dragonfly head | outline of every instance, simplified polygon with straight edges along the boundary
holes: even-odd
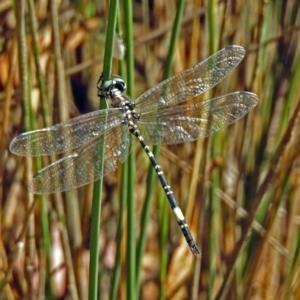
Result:
[[[98,96],[104,98],[110,98],[108,99],[114,98],[118,93],[118,95],[123,94],[126,90],[126,84],[122,77],[113,74],[111,79],[107,81],[103,80],[103,76],[102,74],[97,84],[98,92]]]

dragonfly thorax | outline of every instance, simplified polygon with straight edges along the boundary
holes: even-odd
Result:
[[[122,123],[130,128],[134,127],[135,128],[134,124],[135,124],[138,119],[139,121],[140,116],[135,110],[135,105],[127,96],[125,97],[129,99],[124,101],[123,101],[119,107],[119,109],[123,116]]]
[[[111,100],[111,105],[115,108],[119,108],[119,110],[122,115],[122,123],[130,128],[136,127],[135,124],[137,120],[139,120],[140,116],[135,110],[135,105],[133,101],[127,96],[123,94],[126,89],[126,85],[123,79],[120,77],[115,76],[110,80],[104,81],[101,75],[97,86],[98,90],[98,95],[106,98]]]

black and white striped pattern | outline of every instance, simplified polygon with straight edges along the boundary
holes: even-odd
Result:
[[[201,254],[191,234],[188,226],[186,222],[183,214],[176,199],[170,186],[167,181],[161,168],[150,149],[144,141],[138,130],[133,131],[135,132],[130,131],[138,138],[140,142],[147,154],[157,174],[161,184],[166,194],[167,198],[179,225],[184,236],[193,254],[196,255]]]
[[[148,145],[146,143],[138,130],[136,124],[132,121],[139,118],[132,117],[131,112],[125,114],[128,118],[128,125],[130,133],[136,136],[143,148],[147,154],[151,163],[155,170],[157,174],[162,187],[164,190],[168,200],[171,207],[183,234],[191,250],[194,255],[199,255],[200,253],[191,234],[188,226],[185,220],[185,218],[182,212],[170,186],[165,176]],[[132,109],[133,115],[135,115],[134,109]]]

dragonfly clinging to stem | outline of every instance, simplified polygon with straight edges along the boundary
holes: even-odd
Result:
[[[240,46],[228,46],[194,66],[164,81],[145,92],[134,102],[124,94],[127,86],[121,77],[114,77],[108,81],[98,80],[98,95],[111,100],[112,108],[96,111],[73,118],[66,122],[49,127],[21,134],[13,139],[10,145],[10,151],[20,156],[39,156],[62,153],[69,151],[73,152],[37,172],[29,184],[29,191],[38,194],[45,194],[64,191],[76,188],[101,178],[116,169],[118,160],[122,163],[126,160],[132,148],[132,138],[136,137],[146,152],[155,170],[184,236],[193,254],[197,256],[200,252],[191,234],[182,212],[169,184],[148,145],[157,145],[174,144],[193,141],[206,137],[237,121],[249,112],[258,103],[258,97],[253,93],[244,91],[231,93],[211,99],[192,104],[185,105],[181,103],[204,93],[216,85],[228,75],[243,59],[245,52],[244,48]]]

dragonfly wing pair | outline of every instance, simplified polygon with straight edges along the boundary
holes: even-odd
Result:
[[[135,103],[135,110],[139,118],[135,122],[139,131],[145,142],[154,145],[173,144],[196,140],[209,135],[233,123],[250,111],[258,103],[258,96],[248,92],[237,92],[212,99],[189,105],[177,105],[207,91],[216,85],[230,73],[244,57],[245,49],[239,46],[228,46],[195,66],[172,77],[153,87],[138,98]],[[11,152],[23,156],[38,156],[62,153],[74,150],[74,152],[39,171],[29,184],[29,191],[40,194],[64,191],[84,185],[99,179],[117,168],[117,161],[124,162],[131,151],[132,136],[129,132],[128,121],[123,124],[124,113],[119,107],[89,113],[72,119],[67,122],[58,124],[51,127],[24,133],[14,138],[10,145]],[[100,173],[102,161],[104,165],[104,172]]]

